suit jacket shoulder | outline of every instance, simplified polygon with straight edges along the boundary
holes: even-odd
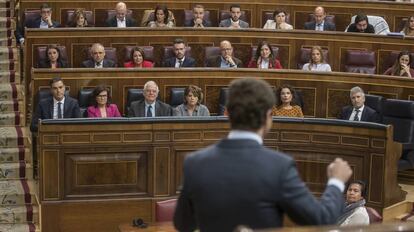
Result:
[[[366,105],[365,104],[361,117],[361,121],[374,122],[378,123],[379,121],[379,117],[377,112],[373,109]]]
[[[346,120],[348,120],[352,112],[353,108],[353,107],[348,105],[348,106],[343,107],[341,113],[339,117],[339,119]]]
[[[103,62],[103,67],[116,67],[116,66],[115,62],[109,59],[104,59]]]
[[[336,25],[332,23],[325,21],[324,24],[324,30],[327,31],[335,31],[336,29]]]
[[[87,68],[94,68],[94,66],[95,66],[93,61],[89,59],[84,61],[83,61],[81,66]]]
[[[173,115],[173,111],[171,106],[161,101],[157,100],[156,102],[155,109],[155,116],[171,116]]]
[[[307,30],[314,30],[315,29],[315,25],[316,25],[314,21],[310,22],[306,22],[304,25],[304,29]]]
[[[220,67],[221,60],[220,56],[212,56],[208,58],[206,62],[206,67]]]

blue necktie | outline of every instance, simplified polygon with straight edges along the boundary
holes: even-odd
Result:
[[[149,105],[147,111],[147,117],[152,117],[153,116],[152,113],[152,109],[151,111],[152,107],[153,106]]]

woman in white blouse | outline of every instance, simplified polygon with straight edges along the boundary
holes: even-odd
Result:
[[[323,49],[319,46],[313,46],[311,52],[311,57],[310,61],[303,66],[302,70],[307,71],[323,71],[328,72],[332,71],[330,65],[326,63],[324,63],[324,56],[322,50]]]
[[[370,223],[369,216],[365,206],[366,185],[363,181],[359,180],[353,180],[349,185],[347,189],[346,196],[346,202],[345,209],[342,214],[338,219],[337,224],[341,226],[358,225],[369,225]]]
[[[271,19],[267,20],[265,25],[264,25],[263,29],[277,29],[288,30],[293,29],[293,26],[287,23],[286,22],[286,12],[281,10],[277,10],[273,12],[273,19]]]

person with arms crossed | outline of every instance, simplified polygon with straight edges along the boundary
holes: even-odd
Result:
[[[319,202],[315,198],[299,177],[294,161],[291,156],[263,147],[263,138],[270,130],[272,126],[272,107],[276,101],[271,86],[264,81],[251,78],[232,81],[227,100],[227,108],[231,126],[231,130],[227,137],[215,144],[189,155],[184,161],[183,184],[174,217],[175,228],[180,231],[192,231],[196,229],[203,231],[232,231],[239,225],[244,225],[254,229],[281,227],[283,223],[283,214],[287,213],[294,222],[303,225],[335,224],[343,209],[344,205],[343,191],[352,171],[347,162],[339,158],[335,159],[328,167],[327,171],[328,181],[327,186]]]

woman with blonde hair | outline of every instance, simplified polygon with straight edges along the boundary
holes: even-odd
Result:
[[[326,63],[324,63],[324,55],[321,47],[319,46],[313,46],[311,50],[311,57],[310,61],[303,66],[302,70],[307,71],[323,71],[328,72],[332,71],[330,65]]]
[[[86,18],[86,14],[84,10],[85,9],[78,9],[74,12],[74,16],[73,19],[69,24],[70,27],[87,27],[88,25],[87,19]]]

